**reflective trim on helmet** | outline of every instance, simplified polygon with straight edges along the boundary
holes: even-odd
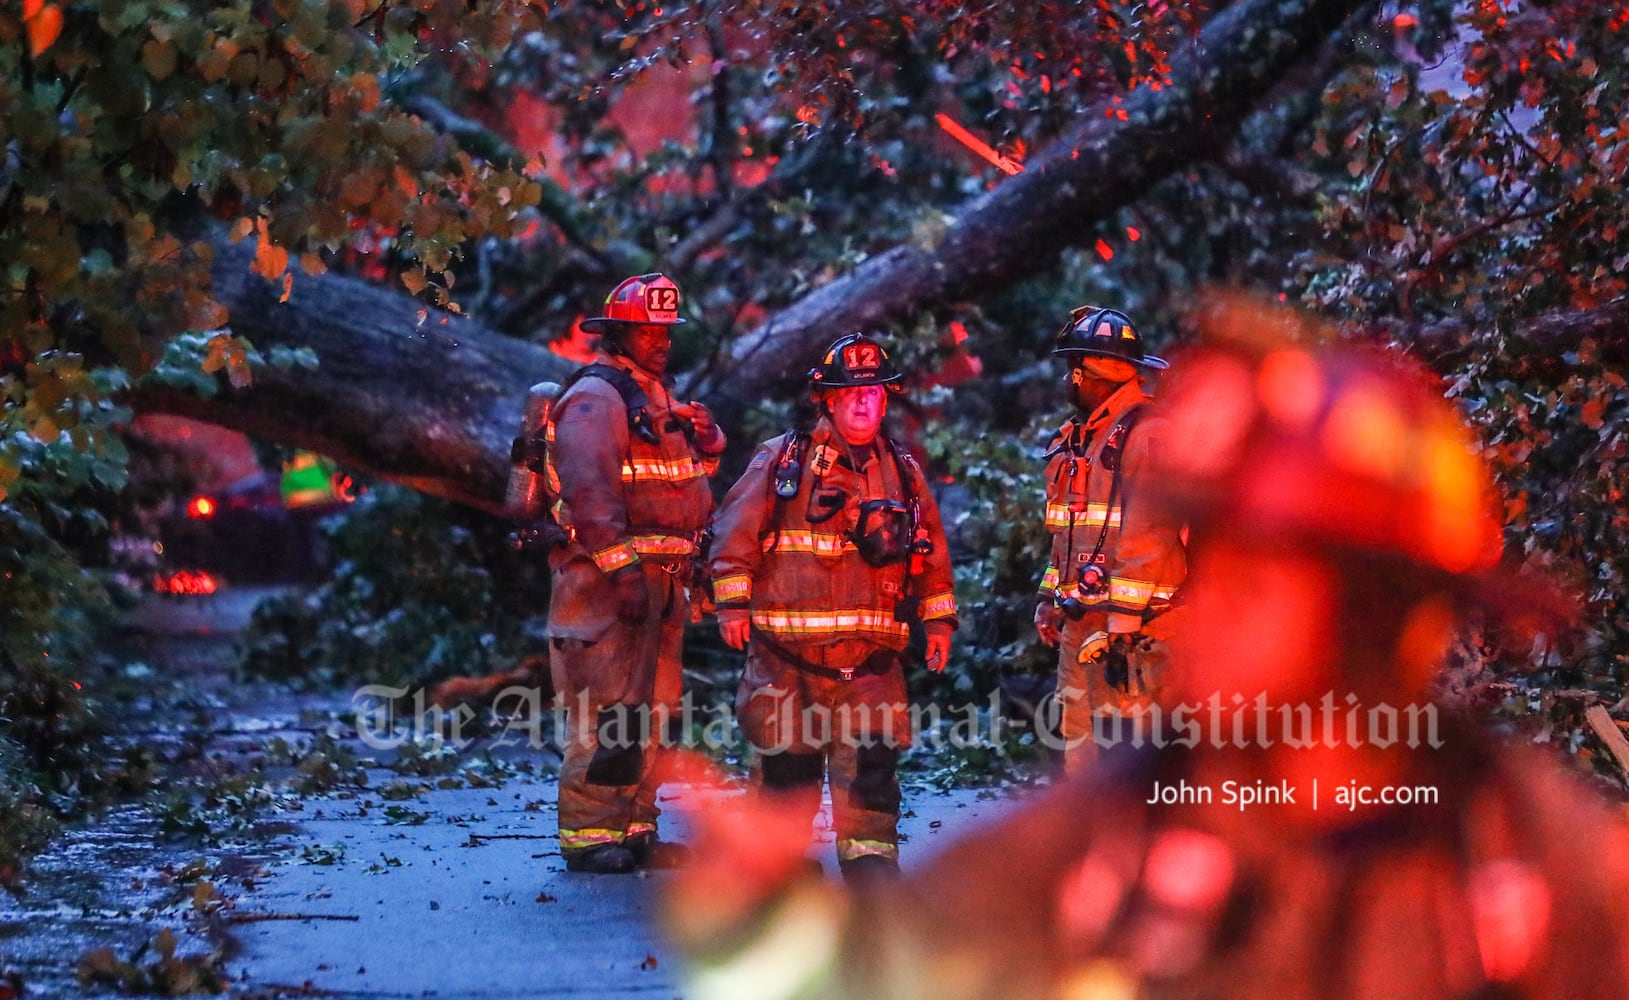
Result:
[[[713,583],[714,601],[720,604],[750,600],[752,585],[751,576],[739,574],[716,578]]]
[[[842,839],[836,843],[839,861],[851,861],[864,856],[875,856],[898,860],[898,844],[874,840]]]
[[[608,574],[626,566],[633,565],[639,561],[639,556],[629,542],[621,542],[589,555],[592,560],[601,571]]]
[[[801,530],[786,530],[771,533],[765,536],[761,543],[762,551],[813,553],[817,555],[829,556],[856,550],[855,544],[845,536]]]
[[[927,598],[922,600],[919,607],[919,614],[923,621],[954,616],[957,610],[957,606],[953,594],[947,592]]]
[[[1046,509],[1046,523],[1048,528],[1067,528],[1073,526],[1102,526],[1106,518],[1110,527],[1120,527],[1122,520],[1122,511],[1120,505],[1116,504],[1112,508],[1107,504],[1095,502],[1088,503],[1084,511],[1073,511],[1068,503],[1057,502],[1048,502]]]
[[[901,636],[908,635],[908,625],[896,620],[893,613],[871,609],[845,609],[826,612],[753,612],[752,623],[764,631],[774,634],[800,635],[838,631],[869,632]]]
[[[682,482],[705,477],[707,473],[703,466],[689,456],[672,460],[633,458],[626,459],[622,465],[621,477],[624,482],[657,480],[671,482]]]
[[[559,841],[562,851],[579,850],[607,844],[620,844],[625,838],[625,831],[603,828],[588,828],[572,829],[560,828],[559,833]]]

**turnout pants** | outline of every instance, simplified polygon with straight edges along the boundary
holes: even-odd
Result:
[[[551,673],[566,713],[565,756],[560,775],[558,813],[560,847],[564,853],[623,841],[626,837],[655,831],[659,812],[655,798],[663,771],[662,758],[673,748],[666,729],[678,715],[682,683],[680,655],[684,628],[689,619],[689,596],[680,578],[647,561],[643,568],[651,596],[651,612],[644,621],[633,624],[618,622],[598,641],[561,638],[551,639]]]
[[[1165,627],[1169,612],[1145,624],[1143,631],[1127,638],[1133,640],[1127,652],[1127,676],[1124,688],[1110,683],[1105,674],[1101,660],[1081,659],[1083,653],[1107,642],[1107,613],[1092,611],[1078,620],[1065,620],[1059,651],[1056,692],[1057,732],[1061,738],[1065,773],[1074,776],[1093,765],[1101,748],[1129,739],[1137,716],[1157,699],[1169,658]]]
[[[816,673],[753,641],[736,701],[743,733],[758,753],[756,776],[759,793],[779,797],[813,818],[819,809],[822,785],[829,776],[838,859],[845,862],[868,854],[897,859],[901,793],[897,775],[898,756],[910,743],[910,719],[903,671],[897,652],[880,650],[856,668],[851,680]]]

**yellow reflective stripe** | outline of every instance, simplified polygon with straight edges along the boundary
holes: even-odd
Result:
[[[562,850],[577,850],[605,844],[620,844],[625,838],[625,831],[601,828],[562,829],[559,832],[559,842]]]
[[[1175,588],[1161,587],[1153,582],[1111,577],[1110,584],[1110,599],[1118,603],[1138,607],[1145,606],[1156,598],[1168,601],[1175,593]]]
[[[956,603],[953,594],[945,593],[922,600],[919,610],[920,616],[923,620],[928,620],[952,616],[956,613]]]
[[[673,482],[679,482],[704,477],[707,473],[693,458],[688,456],[681,459],[667,460],[659,459],[629,458],[624,461],[621,471],[622,481],[645,480],[663,480]]]
[[[803,552],[821,555],[833,555],[855,550],[854,543],[844,536],[800,530],[788,530],[775,532],[765,536],[761,543],[761,549],[765,552]]]
[[[647,833],[655,834],[657,828],[655,822],[641,821],[634,821],[629,824],[627,831],[627,836],[632,837]]]
[[[1154,583],[1127,579],[1111,577],[1109,587],[1109,598],[1118,603],[1134,606],[1145,606],[1153,595]]]
[[[893,859],[898,858],[898,844],[873,840],[844,839],[836,842],[839,861],[851,861],[862,856],[878,856]]]
[[[590,554],[591,559],[602,572],[609,573],[639,561],[639,557],[630,544],[622,542]]]
[[[751,578],[744,574],[738,574],[715,579],[713,583],[714,600],[718,603],[745,601],[750,599],[752,586]]]
[[[1050,593],[1056,591],[1059,577],[1059,570],[1055,567],[1049,567],[1045,572],[1044,576],[1039,588],[1042,593]]]
[[[632,549],[641,555],[668,556],[679,556],[692,555],[696,550],[696,544],[688,537],[664,534],[634,535],[631,540]]]
[[[1061,502],[1049,502],[1046,507],[1046,523],[1049,528],[1067,528],[1071,526],[1102,526],[1106,520],[1111,527],[1119,527],[1122,521],[1122,511],[1118,505],[1112,508],[1103,503],[1088,503],[1083,511],[1072,511],[1069,505]]]
[[[904,635],[908,633],[908,626],[897,621],[890,612],[867,609],[855,609],[816,613],[782,612],[754,612],[752,622],[760,628],[771,633],[805,634],[844,631],[871,631]]]

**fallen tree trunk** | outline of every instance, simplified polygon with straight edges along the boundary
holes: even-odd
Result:
[[[211,399],[173,390],[147,388],[132,394],[129,401],[138,409],[183,414],[238,430],[254,437],[324,453],[350,467],[494,513],[501,509],[511,440],[518,430],[526,389],[537,381],[562,379],[574,366],[541,346],[496,333],[474,321],[428,310],[414,298],[334,273],[296,281],[288,302],[278,302],[282,288],[249,271],[249,247],[222,244],[214,272],[216,296],[231,309],[233,331],[262,350],[275,346],[310,349],[320,358],[318,368],[258,369],[252,386],[238,391],[225,386]]]

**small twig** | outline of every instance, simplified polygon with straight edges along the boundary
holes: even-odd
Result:
[[[225,922],[234,924],[273,921],[293,921],[316,920],[357,922],[361,919],[358,915],[328,914],[315,914],[251,913],[233,913],[222,918]]]

